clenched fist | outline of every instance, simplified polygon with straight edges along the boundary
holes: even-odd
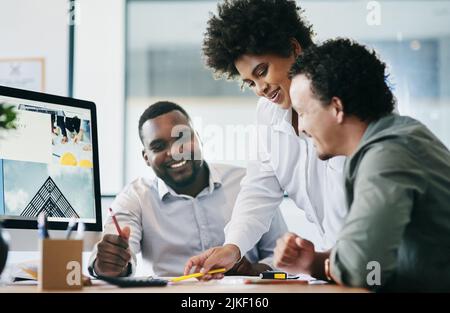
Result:
[[[128,242],[130,235],[130,228],[127,226],[122,229],[122,237],[117,235],[110,234],[106,234],[98,245],[97,257],[94,263],[94,269],[97,275],[114,277],[117,276],[124,276],[128,274],[128,264],[131,258],[131,254]]]
[[[316,252],[313,243],[292,233],[286,233],[282,238],[278,239],[274,254],[274,263],[275,267],[282,269],[290,273],[301,273],[308,274],[318,279],[327,279],[325,272],[325,261],[330,255],[330,251],[322,252]]]

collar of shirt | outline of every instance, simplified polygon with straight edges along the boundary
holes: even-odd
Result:
[[[205,162],[206,165],[209,171],[209,186],[199,193],[197,197],[203,196],[206,190],[208,190],[208,194],[211,194],[214,190],[222,185],[222,181],[220,176],[216,168],[212,166]],[[158,177],[156,177],[156,183],[159,197],[162,202],[168,196],[191,198],[187,195],[178,194],[161,179]]]
[[[276,110],[276,114],[272,115],[271,125],[274,130],[277,131],[281,132],[297,137],[301,139],[308,139],[308,137],[302,133],[301,132],[298,136],[296,133],[293,126],[292,125],[292,109],[282,109],[277,107]]]

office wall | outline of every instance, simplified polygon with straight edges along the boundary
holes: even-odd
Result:
[[[102,194],[115,194],[123,187],[123,146],[124,134],[123,130],[124,112],[124,53],[125,47],[124,36],[125,0],[78,0],[76,10],[80,15],[76,18],[75,43],[74,78],[74,97],[94,101],[97,107],[100,167],[101,189]]]
[[[0,0],[0,39],[1,43],[0,58],[45,58],[45,92],[67,96],[68,88],[69,22],[75,22],[76,29],[74,71],[74,97],[96,102],[99,119],[98,127],[100,150],[100,169],[102,193],[106,194],[118,192],[123,184],[123,122],[124,116],[123,105],[124,73],[123,62],[124,56],[125,0],[77,0],[76,13],[79,13],[74,20],[70,19],[68,0]]]
[[[4,58],[45,58],[45,92],[66,96],[68,83],[68,2],[64,0],[47,0],[43,1],[27,0],[0,0],[0,40],[1,44],[0,55],[0,60]]]

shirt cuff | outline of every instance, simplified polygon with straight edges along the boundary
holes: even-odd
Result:
[[[243,249],[241,249],[240,245],[234,242],[225,242],[223,245],[223,246],[228,245],[234,245],[238,247],[240,255],[240,258],[235,262],[238,263],[245,257],[245,255],[243,252]]]
[[[343,272],[342,272],[339,259],[337,255],[337,249],[335,248],[331,251],[329,259],[330,261],[329,265],[330,267],[329,272],[336,283],[343,284]]]
[[[252,247],[253,246],[248,243],[248,239],[247,241],[242,239],[242,233],[238,231],[236,232],[231,232],[226,234],[224,245],[228,244],[232,244],[237,246],[240,252],[241,257],[239,261],[241,260]]]
[[[98,278],[99,276],[95,271],[95,265],[96,259],[94,259],[94,261],[88,266],[88,270],[89,274],[93,277]],[[124,277],[130,276],[134,275],[135,271],[135,266],[133,266],[133,260],[130,260],[130,261],[127,266],[127,273]]]

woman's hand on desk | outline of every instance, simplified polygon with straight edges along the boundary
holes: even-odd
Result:
[[[131,253],[129,247],[128,240],[130,236],[130,228],[127,226],[122,229],[122,237],[117,235],[109,234],[104,235],[102,240],[97,247],[97,256],[94,265],[94,269],[97,275],[116,277],[117,276],[126,276],[128,271],[128,264],[131,258]]]
[[[240,257],[240,251],[238,247],[232,244],[228,244],[221,247],[215,247],[207,250],[201,254],[190,258],[187,262],[185,266],[184,275],[189,275],[193,267],[195,268],[194,273],[200,272],[205,273],[216,268],[226,268],[227,271],[231,269],[239,261]],[[201,280],[219,279],[223,278],[223,273],[208,275],[201,276]]]

